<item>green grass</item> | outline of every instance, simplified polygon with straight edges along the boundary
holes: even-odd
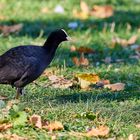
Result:
[[[81,118],[76,118],[75,116],[84,112],[92,111],[95,113],[99,113],[99,118],[102,118],[109,127],[111,131],[110,132],[109,137],[117,137],[118,139],[123,137],[127,138],[131,134],[133,134],[140,138],[140,130],[134,126],[140,122],[140,62],[134,59],[130,59],[129,56],[134,54],[134,52],[128,48],[124,49],[118,46],[117,49],[110,48],[111,38],[115,35],[127,39],[133,35],[138,34],[137,44],[140,43],[140,35],[138,31],[140,23],[140,16],[139,1],[135,0],[134,1],[128,0],[86,0],[89,5],[97,4],[102,5],[108,4],[113,6],[115,10],[114,16],[106,19],[99,19],[91,17],[85,20],[80,20],[73,17],[72,12],[72,8],[79,8],[79,0],[67,0],[63,1],[51,0],[27,0],[21,1],[11,0],[13,1],[5,0],[1,0],[0,14],[6,18],[0,21],[0,24],[5,25],[10,25],[18,23],[23,23],[24,26],[21,32],[17,35],[13,34],[7,37],[0,36],[0,54],[4,53],[7,50],[18,45],[37,44],[42,45],[47,37],[48,33],[56,28],[64,28],[73,39],[77,40],[72,43],[63,43],[56,53],[56,57],[51,64],[50,67],[62,68],[62,70],[58,73],[70,78],[76,73],[87,73],[91,72],[96,73],[103,79],[109,79],[111,83],[122,82],[126,84],[126,87],[124,91],[112,92],[106,89],[94,89],[90,91],[83,91],[78,88],[61,90],[61,89],[45,88],[31,84],[26,87],[26,95],[20,99],[21,101],[18,106],[21,106],[23,109],[29,107],[31,110],[28,115],[39,114],[43,118],[51,121],[56,120],[60,121],[65,125],[65,130],[53,133],[58,134],[58,139],[77,139],[69,135],[68,132],[72,131],[85,132],[87,128],[91,128],[93,126],[97,126],[101,123],[98,119],[92,120]],[[72,45],[76,45],[77,47],[84,46],[93,48],[98,53],[91,56],[87,56],[90,60],[90,66],[87,68],[78,68],[72,64],[71,57],[77,55],[70,52],[68,48]],[[46,131],[37,129],[27,125],[23,127],[16,127],[10,130],[13,133],[33,139],[43,140],[51,138]],[[8,96],[8,101],[15,97],[15,90],[6,85],[0,85],[0,94]],[[112,63],[110,67],[101,61],[107,56],[110,56],[115,59],[124,59],[124,62],[118,63]],[[65,11],[64,15],[55,14],[51,12],[58,3],[63,4]],[[72,21],[75,21],[84,26],[74,30],[69,29],[67,25]],[[116,22],[115,30],[112,34],[110,31],[110,25],[112,22]],[[50,13],[46,14],[40,12],[43,7],[47,7],[50,9]],[[40,77],[37,82],[45,85],[47,78]],[[106,23],[107,27],[106,32],[102,32]],[[127,30],[127,25],[131,24],[131,30]],[[64,63],[66,63],[66,68],[63,70]],[[98,61],[99,65],[96,65]]]

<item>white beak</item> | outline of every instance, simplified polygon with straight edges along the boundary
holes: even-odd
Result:
[[[67,41],[72,41],[71,37],[68,36],[66,37]]]

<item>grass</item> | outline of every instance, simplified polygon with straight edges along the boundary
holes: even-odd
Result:
[[[133,35],[138,34],[139,36],[137,43],[140,43],[140,37],[138,29],[140,24],[140,16],[139,1],[123,0],[86,0],[89,5],[98,4],[102,5],[109,4],[115,8],[114,16],[106,19],[98,19],[91,17],[85,20],[80,20],[73,17],[72,12],[72,8],[79,8],[79,0],[67,0],[63,1],[51,0],[46,1],[35,0],[37,1],[29,0],[19,1],[13,0],[9,2],[9,0],[1,0],[0,5],[0,15],[6,17],[0,23],[8,25],[19,23],[23,23],[24,26],[21,32],[17,35],[13,34],[6,37],[0,36],[0,54],[4,53],[7,50],[15,46],[27,44],[43,44],[47,37],[48,33],[56,28],[63,28],[67,30],[68,34],[76,40],[74,43],[63,43],[56,53],[56,57],[51,64],[50,67],[61,68],[60,74],[70,78],[76,73],[89,72],[97,73],[101,78],[108,79],[113,83],[122,82],[126,84],[126,87],[124,91],[115,92],[105,89],[97,89],[90,91],[83,91],[79,89],[69,89],[61,90],[63,89],[44,88],[31,84],[26,87],[26,95],[20,99],[22,101],[17,105],[23,108],[31,108],[29,114],[31,115],[35,113],[41,115],[44,119],[61,121],[65,127],[65,131],[55,132],[53,133],[58,134],[58,139],[77,139],[68,134],[69,131],[85,132],[87,128],[91,128],[93,126],[97,126],[101,123],[98,119],[92,120],[81,118],[75,118],[75,115],[85,112],[92,111],[95,113],[99,112],[99,117],[102,118],[111,130],[109,136],[109,137],[126,138],[131,134],[133,134],[140,138],[140,130],[134,126],[140,123],[140,61],[136,61],[135,59],[130,59],[129,56],[134,54],[134,52],[127,48],[123,50],[120,46],[115,49],[110,48],[111,38],[115,35],[127,39]],[[90,47],[100,53],[96,54],[93,56],[89,57],[90,61],[90,66],[87,68],[78,68],[72,64],[71,57],[77,55],[70,53],[69,48],[72,44],[76,45],[77,47],[84,46]],[[36,129],[30,126],[26,126],[22,127],[17,127],[10,130],[13,133],[33,139],[45,140],[50,138],[47,131]],[[8,100],[11,100],[15,95],[15,90],[6,85],[0,85],[0,94],[8,96]],[[104,64],[101,60],[107,56],[110,56],[115,59],[124,59],[124,62],[118,63],[112,63],[110,68],[109,64]],[[64,5],[65,13],[64,15],[55,14],[51,12],[58,3]],[[72,21],[75,21],[84,26],[74,30],[69,29],[67,25]],[[43,7],[47,7],[50,9],[50,13],[46,14],[40,12]],[[115,29],[113,33],[110,32],[110,26],[112,22],[116,23]],[[46,82],[46,78],[41,77],[36,81],[42,84]],[[128,29],[128,24],[131,24],[131,30]],[[103,32],[106,24],[107,26],[106,31]],[[63,69],[64,63],[66,63],[65,69]]]

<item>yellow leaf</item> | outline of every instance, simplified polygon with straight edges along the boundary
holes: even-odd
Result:
[[[104,85],[104,88],[108,88],[112,90],[113,91],[119,91],[124,90],[125,86],[125,84],[123,83],[117,83],[113,84],[110,84]]]
[[[93,73],[89,74],[84,73],[86,74],[78,74],[75,76],[78,80],[80,84],[80,87],[84,89],[89,88],[89,87],[91,84],[95,84],[100,81],[100,79],[98,75],[96,74],[91,74]]]

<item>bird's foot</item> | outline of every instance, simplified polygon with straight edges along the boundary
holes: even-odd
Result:
[[[17,88],[17,93],[15,98],[18,99],[20,99],[18,98],[22,95],[24,95],[24,93],[23,88]]]

